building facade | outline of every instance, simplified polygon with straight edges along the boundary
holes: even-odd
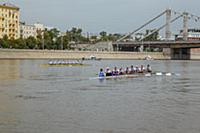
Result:
[[[20,37],[24,39],[29,38],[27,37],[32,37],[36,38],[37,36],[37,31],[35,26],[33,25],[26,25],[25,22],[23,24],[21,21],[20,26]]]
[[[15,6],[11,4],[6,4],[8,3],[0,5],[0,38],[4,38],[2,37],[6,36],[10,39],[16,39],[20,37],[19,23],[20,11],[19,13],[20,8]]]
[[[196,40],[200,40],[200,29],[194,29],[196,28],[192,29],[188,29],[188,32],[187,35],[188,33],[187,38],[188,41],[192,40],[192,41]],[[176,40],[183,40],[183,30],[181,30],[179,35],[176,36]]]
[[[200,41],[200,29],[194,28],[190,29],[188,29],[187,38],[188,41],[196,41],[194,40],[199,41]],[[200,48],[191,48],[190,51],[191,54],[195,54],[200,53]],[[179,35],[176,36],[176,40],[178,41],[179,40],[183,40],[183,30],[181,30]]]

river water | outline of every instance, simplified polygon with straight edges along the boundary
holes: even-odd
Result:
[[[86,61],[91,66],[79,67],[49,67],[42,65],[49,61],[43,60],[0,60],[0,132],[3,133],[200,133],[200,127],[200,62],[196,61],[153,61],[117,60],[95,61]],[[99,80],[91,79],[91,77],[95,77],[100,68],[108,66],[112,67],[117,66],[124,67],[132,65],[145,65],[150,64],[154,71],[171,72],[176,73],[181,75],[142,77],[138,78],[103,80]]]

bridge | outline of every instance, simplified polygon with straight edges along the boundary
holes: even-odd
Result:
[[[200,48],[200,41],[147,41],[143,42],[122,42],[118,43],[118,42],[113,43],[114,50],[116,51],[118,47],[118,50],[122,50],[124,48],[141,47],[140,46],[150,47],[157,48]]]
[[[135,30],[130,33],[129,33],[121,38],[115,42],[113,44],[114,51],[132,51],[140,49],[142,49],[145,47],[158,48],[162,48],[164,53],[165,54],[169,54],[171,57],[171,59],[190,59],[191,48],[200,48],[200,40],[188,40],[188,27],[189,19],[193,20],[197,23],[200,19],[200,17],[197,16],[187,12],[182,12],[184,13],[177,12],[170,9],[166,10],[150,20]],[[157,28],[142,38],[136,41],[130,41],[128,38],[135,34],[142,29],[153,22],[159,18],[163,16],[164,15],[166,15],[166,23],[163,25]],[[172,34],[171,29],[170,31],[171,24],[178,20],[178,19],[183,18],[183,22],[182,39],[181,41],[171,40]],[[161,30],[165,28],[165,39],[162,41],[144,41],[146,38],[152,35],[157,32],[161,31]],[[173,13],[174,17],[172,19],[172,15]]]

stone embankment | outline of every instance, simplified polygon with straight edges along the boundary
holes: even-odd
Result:
[[[68,51],[50,50],[25,50],[7,49],[0,49],[0,59],[79,59],[84,58],[82,57],[88,58],[92,55],[98,57],[96,58],[109,59],[143,59],[148,56],[153,58],[154,59],[159,60],[163,60],[170,59],[170,57],[166,55],[165,55],[161,52],[120,52],[102,52],[84,51]]]

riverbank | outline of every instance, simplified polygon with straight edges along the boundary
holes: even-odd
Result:
[[[83,57],[88,58],[92,55],[96,56],[97,58],[106,59],[117,59],[135,59],[133,60],[143,59],[148,56],[149,56],[156,60],[166,60],[170,59],[170,57],[166,55],[165,55],[161,52],[103,52],[85,51],[70,51],[52,50],[21,50],[15,49],[0,49],[0,59],[82,59]]]

